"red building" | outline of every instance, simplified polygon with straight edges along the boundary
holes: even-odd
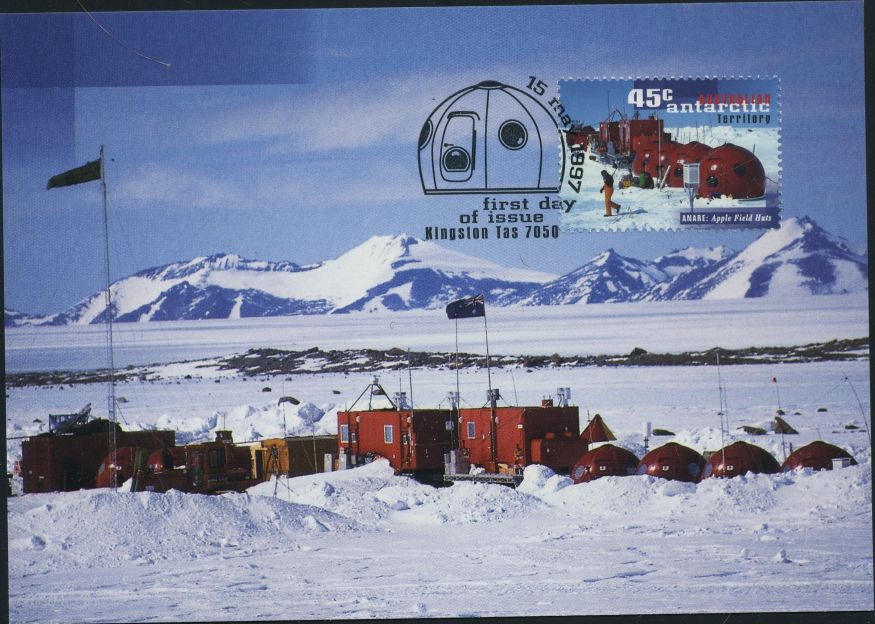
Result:
[[[683,187],[683,165],[686,164],[698,163],[704,155],[710,151],[711,147],[702,143],[695,141],[689,143],[680,145],[674,152],[674,161],[672,165],[672,170],[667,179],[667,185],[670,187],[679,188]]]
[[[555,470],[567,472],[575,462],[588,448],[588,443],[579,436],[579,412],[576,406],[555,407],[549,399],[540,407],[494,407],[494,420],[492,407],[459,409],[459,430],[461,447],[465,450],[471,463],[485,468],[487,472],[493,473],[520,468],[530,464],[542,464]]]
[[[765,193],[766,178],[764,169],[760,161],[753,153],[741,147],[728,143],[707,152],[700,160],[700,182],[699,195],[703,197],[719,197],[724,195],[737,199],[761,198]]]
[[[362,464],[370,457],[382,457],[388,460],[396,471],[407,473],[443,471],[444,456],[452,447],[452,435],[455,428],[450,410],[442,409],[414,410],[389,408],[338,412],[338,444],[340,452],[348,456],[351,467]]]
[[[656,477],[689,482],[698,482],[706,463],[704,457],[694,450],[673,442],[670,442],[651,451],[643,457],[638,466],[637,474],[641,475],[645,474]]]
[[[578,459],[570,474],[575,483],[588,482],[604,476],[626,476],[635,474],[639,461],[638,457],[626,449],[609,444],[605,444],[586,453]]]
[[[654,142],[660,142],[660,138],[663,143],[670,141],[670,134],[663,131],[663,120],[650,117],[646,119],[624,119],[620,120],[618,128],[619,140],[617,146],[617,152],[624,154],[628,154],[635,150],[634,139],[646,137],[652,138]]]
[[[175,432],[168,430],[126,432],[117,424],[104,419],[97,419],[70,427],[65,434],[49,433],[38,435],[23,441],[21,463],[24,493],[77,490],[97,487],[97,475],[102,461],[109,453],[112,433],[114,428],[116,448],[137,447],[151,450],[175,446]]]
[[[856,460],[846,451],[837,446],[821,441],[815,441],[807,445],[800,447],[789,455],[782,465],[782,471],[786,472],[804,468],[810,468],[814,470],[833,470],[833,459],[846,459],[850,465],[857,465]]]
[[[780,467],[777,461],[770,453],[759,447],[742,441],[738,441],[723,448],[712,455],[704,469],[702,478],[717,477],[724,477],[729,478],[745,474],[749,472],[771,474],[779,472]]]

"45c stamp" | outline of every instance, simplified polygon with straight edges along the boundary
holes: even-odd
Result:
[[[780,81],[775,77],[759,78],[657,78],[616,80],[560,80],[560,99],[572,120],[563,135],[569,154],[560,192],[564,199],[574,200],[574,209],[560,216],[563,230],[605,230],[709,228],[778,228],[780,216]]]

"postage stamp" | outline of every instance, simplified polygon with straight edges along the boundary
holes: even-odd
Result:
[[[780,179],[781,149],[780,82],[777,77],[738,78],[569,79],[559,81],[560,100],[573,121],[564,134],[569,154],[569,164],[563,170],[562,196],[575,200],[575,209],[561,215],[562,230],[655,230],[700,228],[778,228],[780,223]]]

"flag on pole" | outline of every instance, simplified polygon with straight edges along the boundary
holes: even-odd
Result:
[[[455,319],[481,317],[485,317],[485,304],[484,295],[481,294],[476,296],[464,298],[450,302],[446,307],[446,312],[449,319]]]
[[[89,162],[84,165],[67,171],[54,176],[49,179],[46,190],[54,188],[79,184],[95,180],[101,179],[101,159]]]

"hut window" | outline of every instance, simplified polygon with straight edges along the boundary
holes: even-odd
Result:
[[[349,442],[349,427],[348,423],[340,426],[340,441],[344,443]]]
[[[467,421],[467,439],[476,439],[476,423],[473,421]]]
[[[527,131],[521,122],[514,120],[507,120],[499,127],[499,139],[503,146],[509,149],[514,150],[521,149],[527,143]]]
[[[717,176],[711,174],[707,176],[706,182],[707,186],[712,187],[717,187],[719,183]]]
[[[600,471],[605,471],[607,470],[607,466],[605,465],[600,465],[599,468]]]
[[[431,137],[433,127],[430,119],[425,122],[422,128],[421,133],[419,139],[419,149],[422,149],[428,142]]]
[[[461,172],[468,171],[470,167],[470,157],[467,151],[460,147],[453,147],[444,153],[443,160],[444,169],[449,172]]]
[[[388,444],[393,442],[393,425],[384,425],[384,442]]]
[[[663,465],[662,467],[662,471],[668,471],[670,470],[670,466],[668,465]]]
[[[735,471],[735,469],[734,465],[726,465],[725,467],[725,471],[728,472]]]
[[[738,163],[733,166],[733,172],[740,177],[744,177],[746,173],[746,167],[744,163]]]
[[[225,454],[223,448],[218,448],[209,450],[209,468],[220,468],[224,467],[225,463]]]

